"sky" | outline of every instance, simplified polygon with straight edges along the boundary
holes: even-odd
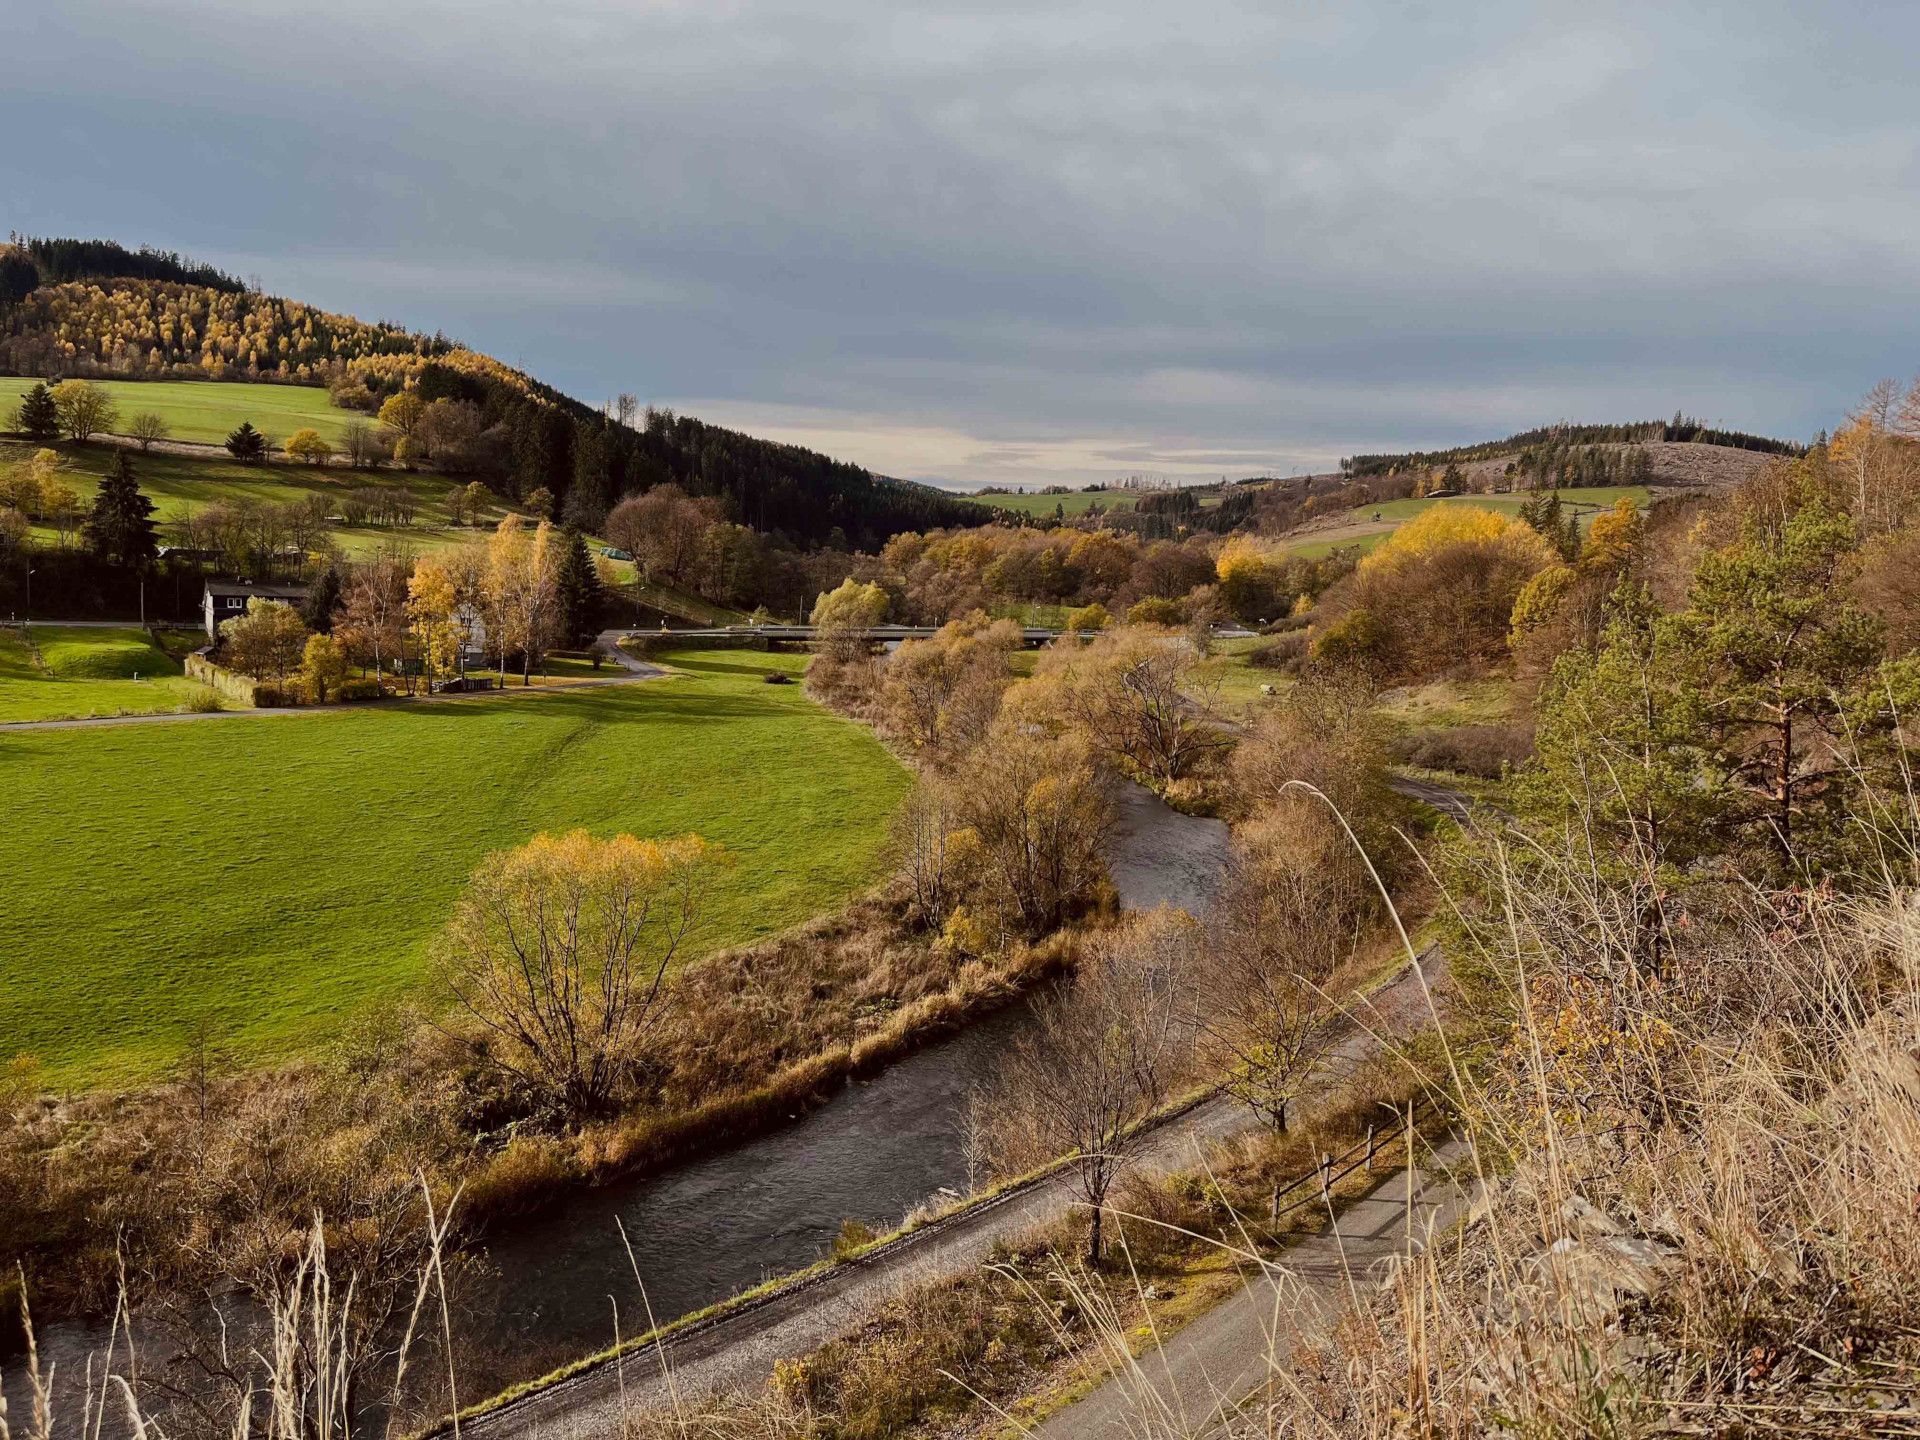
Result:
[[[27,234],[105,237],[178,249],[325,308],[445,333],[595,403],[619,393],[829,452],[889,474],[962,486],[1301,472],[1353,453],[1462,443],[1553,421],[1642,419],[1675,412],[1796,439],[1830,426],[1876,379],[1920,370],[1920,113],[1912,82],[1920,7],[1906,3],[1461,4],[987,3],[938,9],[891,0],[804,6],[736,0],[651,3],[207,0],[0,0],[0,32],[13,56],[0,92],[0,222]]]

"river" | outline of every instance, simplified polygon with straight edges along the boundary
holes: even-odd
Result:
[[[480,1274],[468,1280],[454,1325],[462,1358],[463,1400],[497,1391],[612,1343],[616,1299],[622,1335],[645,1329],[645,1314],[632,1274],[636,1262],[655,1318],[662,1321],[710,1305],[776,1274],[800,1268],[827,1254],[848,1218],[889,1230],[918,1207],[964,1191],[968,1176],[960,1120],[970,1093],[990,1080],[999,1057],[1028,1022],[1028,1006],[1019,1004],[845,1088],[825,1104],[787,1126],[661,1173],[579,1193],[489,1237]],[[1143,910],[1170,903],[1203,914],[1227,857],[1227,832],[1222,822],[1179,815],[1139,786],[1119,789],[1108,863],[1124,907]],[[71,1323],[47,1328],[42,1351],[75,1381],[106,1338],[102,1326]],[[22,1394],[18,1362],[4,1371],[7,1394]]]

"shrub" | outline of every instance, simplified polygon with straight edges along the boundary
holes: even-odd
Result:
[[[1400,737],[1392,747],[1395,758],[1409,765],[1492,779],[1500,777],[1505,767],[1520,765],[1532,752],[1531,738],[1525,729],[1509,725],[1479,724]]]
[[[362,702],[381,698],[383,692],[379,681],[369,678],[347,680],[341,683],[335,693],[335,698],[342,703]]]
[[[1309,636],[1305,630],[1297,629],[1280,635],[1248,652],[1247,659],[1252,666],[1280,671],[1290,670],[1306,658],[1309,650]]]
[[[1177,600],[1158,597],[1150,597],[1135,602],[1126,613],[1127,624],[1146,625],[1178,626],[1184,622],[1185,614],[1183,605]]]

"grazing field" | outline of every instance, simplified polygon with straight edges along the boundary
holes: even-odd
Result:
[[[336,525],[331,531],[345,553],[354,558],[370,554],[385,544],[401,541],[422,553],[464,543],[480,534],[474,528],[450,525],[449,494],[461,481],[432,472],[359,471],[278,464],[248,467],[225,458],[135,453],[132,461],[141,490],[154,502],[163,540],[170,538],[169,526],[214,502],[244,500],[284,504],[314,493],[338,499],[355,488],[407,487],[421,500],[415,525],[402,527]],[[56,447],[65,462],[60,479],[74,489],[83,502],[90,502],[99,482],[115,463],[118,451],[106,446],[63,444]],[[37,447],[14,441],[0,441],[0,473],[27,461]],[[54,543],[54,532],[43,524],[34,530],[41,543]],[[486,517],[491,524],[504,511],[497,506]]]
[[[798,674],[802,657],[712,651],[667,657],[679,673],[664,680],[590,689],[303,714],[295,712],[71,730],[0,733],[9,815],[0,842],[0,1053],[36,1056],[52,1084],[126,1083],[164,1074],[200,1023],[243,1061],[291,1055],[327,1042],[360,1015],[413,1000],[434,1004],[428,948],[472,867],[487,852],[567,827],[655,836],[695,831],[733,850],[739,864],[720,882],[697,940],[702,951],[767,935],[830,907],[876,878],[890,813],[907,777],[869,733],[808,701],[800,687],[764,684],[769,669]]]
[[[183,677],[181,661],[137,627],[113,628],[36,626],[25,632],[12,628],[0,630],[0,724],[106,716],[172,713],[219,706],[215,691]],[[183,634],[169,638],[169,649],[183,654],[198,636]]]
[[[249,420],[277,444],[297,429],[312,427],[328,440],[338,445],[348,422],[369,418],[334,406],[325,388],[257,383],[99,380],[92,382],[110,394],[120,414],[112,429],[124,434],[133,415],[144,412],[158,413],[170,425],[172,440],[220,445],[242,421]],[[38,381],[34,378],[0,377],[0,428],[8,428],[20,398]]]
[[[1108,512],[1130,511],[1134,505],[1134,498],[1123,491],[1079,492],[1060,495],[1050,495],[1034,493],[991,495],[963,495],[958,497],[975,503],[1037,517],[1051,517],[1060,509],[1069,518],[1083,514],[1097,504]]]

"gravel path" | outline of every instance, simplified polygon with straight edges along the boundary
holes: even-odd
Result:
[[[953,1275],[980,1265],[998,1240],[1031,1232],[1064,1216],[1075,1202],[1066,1177],[1053,1175],[931,1225],[877,1251],[693,1327],[658,1346],[597,1367],[463,1425],[462,1434],[493,1436],[598,1437],[618,1435],[623,1415],[720,1394],[751,1395],[764,1383],[777,1360],[802,1354],[848,1331],[876,1306],[917,1282]],[[1163,1121],[1138,1154],[1139,1169],[1162,1172],[1189,1166],[1209,1143],[1243,1132],[1253,1123],[1243,1106],[1215,1096]],[[1328,1056],[1332,1074],[1373,1050],[1377,1031],[1404,1029],[1426,1015],[1426,980],[1411,968],[1357,1009],[1353,1032]],[[662,1373],[663,1361],[671,1370],[672,1390]]]
[[[1266,1432],[1257,1421],[1258,1395],[1286,1361],[1298,1337],[1325,1332],[1357,1289],[1364,1289],[1393,1258],[1423,1249],[1461,1217],[1471,1196],[1434,1172],[1462,1157],[1463,1147],[1450,1141],[1425,1166],[1398,1169],[1342,1211],[1331,1229],[1294,1245],[1230,1297],[1173,1335],[1158,1350],[1117,1366],[1108,1379],[1076,1403],[1050,1417],[1035,1433],[1042,1440],[1134,1440],[1143,1435],[1195,1436]]]

